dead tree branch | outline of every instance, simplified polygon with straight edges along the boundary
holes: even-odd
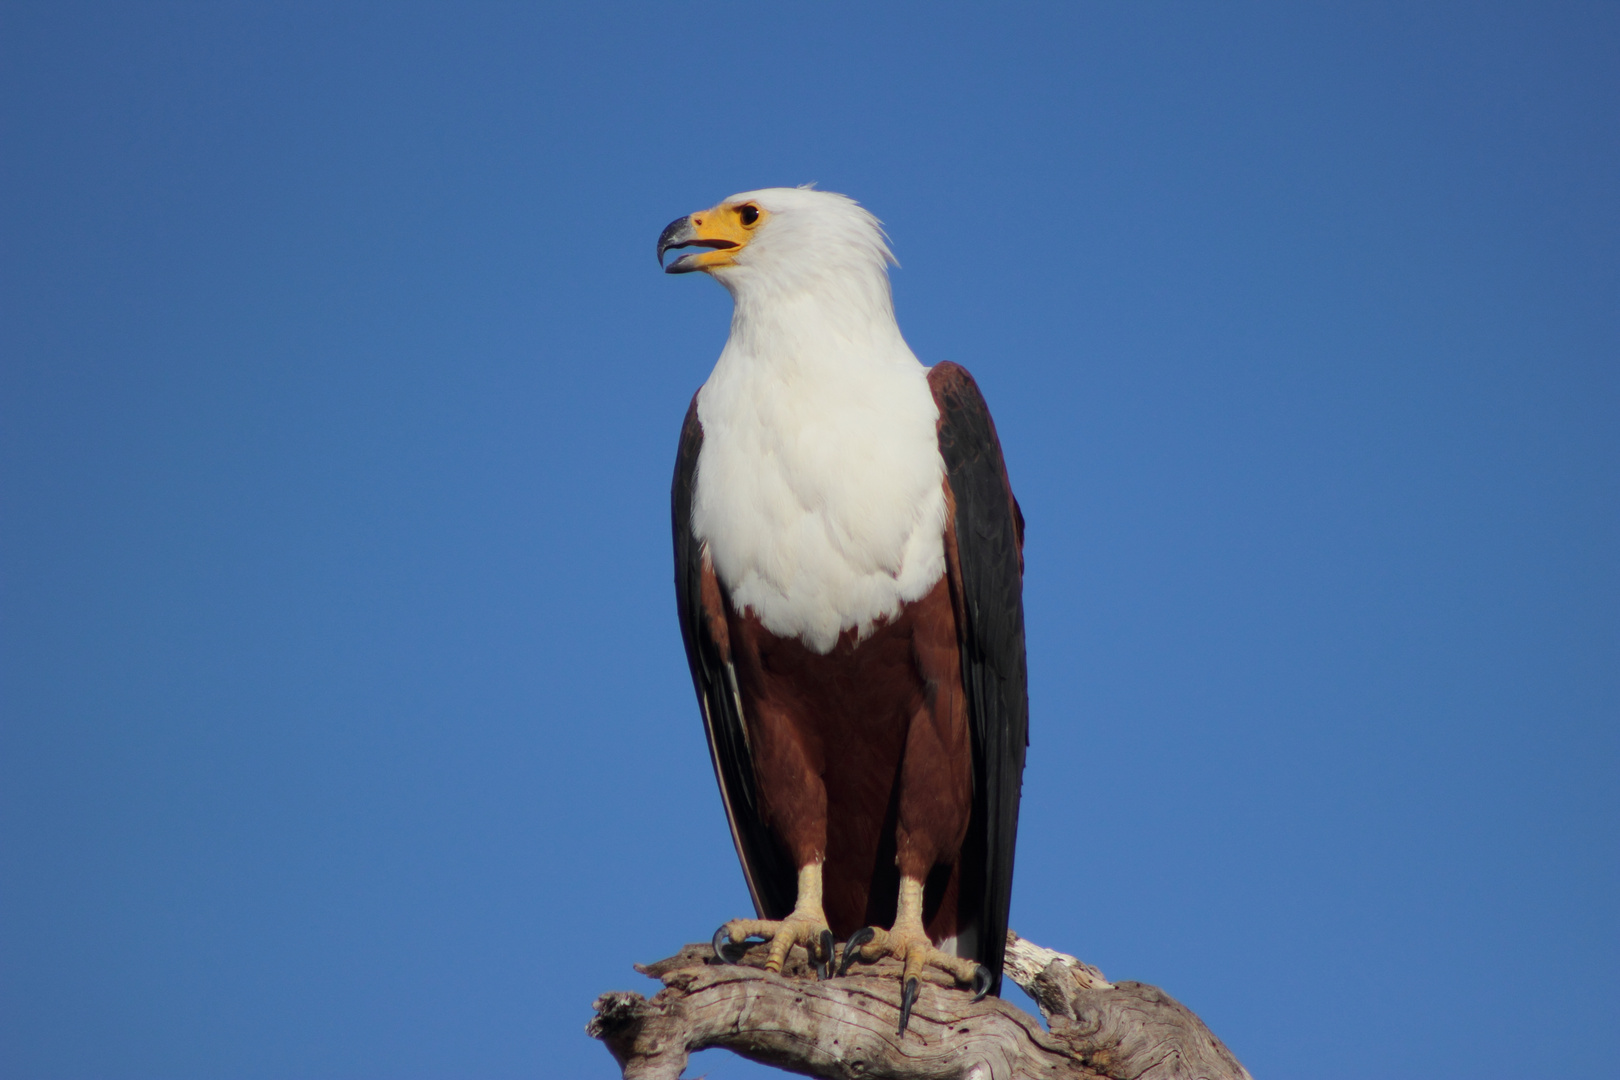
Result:
[[[993,997],[977,1003],[942,976],[922,989],[905,1036],[896,1035],[900,1002],[899,963],[884,960],[841,979],[817,982],[802,949],[795,949],[781,976],[763,971],[765,946],[756,946],[735,967],[713,963],[710,945],[688,945],[675,956],[636,969],[663,982],[665,988],[650,1001],[636,993],[612,992],[599,997],[587,1032],[607,1044],[628,1080],[678,1080],[693,1051],[719,1046],[759,1062],[808,1076],[859,1080],[1252,1080],[1238,1061],[1192,1012],[1153,986],[1131,982],[1111,984],[1096,969],[1070,956],[1043,949],[1010,933],[1005,975],[1034,997],[1050,1025]]]

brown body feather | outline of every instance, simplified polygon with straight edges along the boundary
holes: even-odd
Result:
[[[893,921],[900,873],[926,879],[936,867],[952,868],[968,827],[972,798],[970,733],[961,689],[959,647],[948,583],[943,579],[931,592],[856,644],[851,630],[825,656],[766,631],[754,616],[725,608],[725,618],[765,820],[786,847],[796,866],[823,861],[825,911],[833,932],[841,938],[865,925],[888,925]],[[938,941],[956,934],[955,874],[937,875],[927,911],[929,935]]]

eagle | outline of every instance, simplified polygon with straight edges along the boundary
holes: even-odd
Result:
[[[712,372],[690,402],[680,437],[672,494],[675,587],[682,635],[730,830],[758,917],[728,920],[714,935],[715,953],[724,962],[747,940],[768,941],[766,969],[778,973],[793,946],[803,946],[821,978],[844,976],[852,962],[902,961],[900,1035],[904,1035],[925,967],[940,968],[980,996],[1000,991],[1027,731],[1027,682],[1022,602],[1023,524],[988,407],[969,372],[951,362],[925,368],[904,340],[895,318],[887,267],[895,261],[879,220],[847,196],[806,187],[748,191],[669,223],[656,242],[660,266],[671,249],[687,249],[663,268],[669,274],[703,271],[730,291],[734,305],[729,337]],[[847,942],[835,974],[834,939]]]

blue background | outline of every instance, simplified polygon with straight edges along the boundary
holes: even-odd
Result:
[[[609,1055],[580,1032],[600,991],[655,988],[630,970],[746,910],[673,617],[666,499],[678,424],[725,339],[730,301],[711,281],[659,275],[652,246],[665,222],[741,189],[809,181],[856,196],[885,220],[904,268],[893,275],[900,321],[920,358],[966,364],[989,397],[1026,516],[1032,735],[1012,924],[1030,938],[1167,990],[1201,1014],[1258,1077],[1610,1077],[1620,944],[1620,10],[1609,4],[1112,5],[180,6],[48,4],[0,8],[0,590],[0,1075],[33,1078],[616,1076]],[[765,1071],[714,1052],[692,1065],[719,1080]]]

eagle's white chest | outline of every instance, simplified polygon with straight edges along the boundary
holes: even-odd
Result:
[[[867,357],[820,357],[814,362],[760,362],[729,348],[697,398],[704,439],[698,463],[692,525],[736,607],[750,609],[773,634],[797,638],[819,653],[830,651],[842,630],[856,628],[863,637],[878,619],[896,616],[902,603],[924,597],[944,573],[944,470],[936,435],[937,410],[923,368],[909,353],[877,360]]]

